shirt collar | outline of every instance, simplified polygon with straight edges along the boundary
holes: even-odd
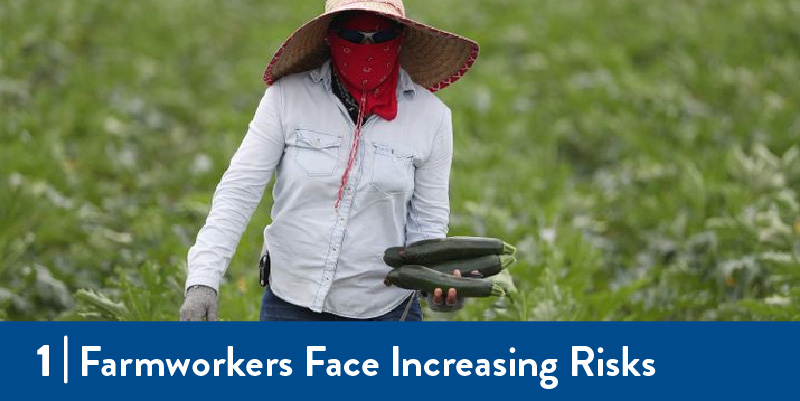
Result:
[[[415,98],[417,89],[415,84],[408,73],[401,67],[400,69],[398,83],[398,91],[412,98]],[[330,60],[326,61],[319,67],[310,71],[311,78],[314,82],[323,83],[327,86],[331,86],[331,65]]]

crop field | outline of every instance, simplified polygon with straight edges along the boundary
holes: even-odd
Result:
[[[481,44],[481,57],[465,78],[437,95],[453,109],[455,150],[451,187],[451,235],[492,236],[517,245],[519,262],[510,270],[521,293],[516,304],[499,299],[472,300],[457,314],[425,313],[428,320],[800,320],[800,0],[434,0],[405,0],[410,17],[473,38]],[[58,1],[0,0],[0,320],[176,320],[183,293],[187,252],[206,217],[214,189],[242,137],[265,88],[260,75],[273,52],[294,29],[323,10],[323,0],[218,0]],[[219,316],[225,320],[257,320],[262,290],[258,283],[257,259],[271,204],[269,191],[244,235],[221,288]]]

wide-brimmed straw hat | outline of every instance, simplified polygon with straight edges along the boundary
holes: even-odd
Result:
[[[405,37],[400,56],[401,65],[416,83],[432,91],[443,89],[462,77],[470,68],[478,56],[479,50],[478,44],[470,39],[423,24],[406,18],[402,0],[327,0],[324,13],[304,24],[286,39],[267,66],[264,75],[264,81],[269,85],[289,74],[310,70],[317,67],[330,58],[329,47],[323,40],[327,33],[330,22],[336,14],[347,11],[368,11],[382,15],[405,25]]]

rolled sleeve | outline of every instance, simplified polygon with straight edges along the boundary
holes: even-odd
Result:
[[[211,209],[203,227],[199,232],[195,243],[188,252],[188,272],[186,288],[195,285],[204,285],[218,290],[219,283],[225,272],[246,227],[253,213],[262,199],[264,191],[284,151],[285,140],[281,119],[281,86],[277,84],[267,89],[258,107],[241,144],[235,153],[213,196]]]

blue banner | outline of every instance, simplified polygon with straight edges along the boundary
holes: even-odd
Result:
[[[244,396],[265,399],[349,398],[360,399],[456,398],[474,400],[515,398],[556,399],[588,397],[631,399],[721,399],[760,399],[781,394],[796,398],[800,373],[796,363],[800,354],[800,323],[579,322],[573,323],[273,323],[251,322],[187,323],[86,323],[0,322],[0,380],[2,400],[62,398],[149,400],[176,397],[209,400]]]

